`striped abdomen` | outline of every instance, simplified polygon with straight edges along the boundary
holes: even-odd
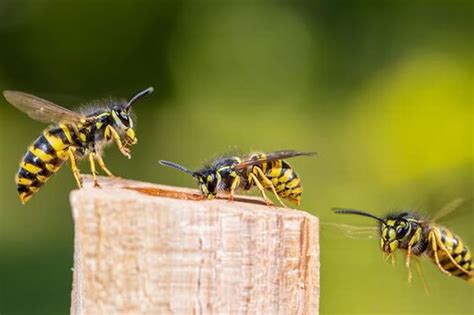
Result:
[[[440,263],[443,268],[454,276],[457,276],[467,280],[471,279],[473,277],[472,260],[471,252],[459,237],[453,234],[444,227],[437,226],[433,228],[434,232],[438,235],[441,242],[452,257],[465,271],[457,267],[450,259],[444,250],[438,246],[437,251]],[[433,252],[430,252],[430,257],[434,259]]]
[[[73,142],[71,138],[71,133],[67,125],[61,124],[47,129],[42,133],[28,149],[21,162],[19,170],[16,177],[17,190],[21,201],[24,205],[31,197],[61,166],[68,157],[67,151]]]
[[[292,202],[298,205],[300,204],[302,191],[301,181],[296,173],[286,161],[282,160],[276,160],[278,161],[264,162],[259,166],[263,171],[265,175],[272,183],[275,188],[278,195],[283,198],[287,199]],[[269,189],[268,185],[262,182],[265,188]]]

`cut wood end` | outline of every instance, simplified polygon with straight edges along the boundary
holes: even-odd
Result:
[[[75,197],[81,199],[87,196],[94,198],[100,197],[105,198],[136,198],[144,200],[148,198],[155,198],[159,197],[175,199],[187,201],[198,201],[204,204],[209,203],[213,203],[213,205],[221,205],[227,207],[246,207],[251,206],[253,210],[264,211],[274,211],[295,213],[295,210],[305,216],[316,218],[304,211],[272,205],[267,205],[263,199],[258,197],[241,195],[235,195],[233,201],[229,200],[227,195],[223,194],[219,194],[215,199],[209,200],[203,197],[199,190],[190,188],[171,186],[144,182],[116,177],[115,178],[107,177],[98,177],[99,187],[94,187],[93,182],[93,177],[90,175],[83,175],[83,188],[71,191],[71,203],[74,204]]]

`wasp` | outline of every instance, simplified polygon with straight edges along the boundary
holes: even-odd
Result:
[[[450,276],[455,276],[470,281],[473,276],[473,268],[471,252],[459,236],[456,235],[447,228],[436,223],[437,220],[451,212],[461,204],[462,200],[458,199],[441,209],[437,215],[431,219],[424,218],[419,214],[415,212],[406,212],[402,211],[388,215],[384,217],[379,217],[367,212],[357,210],[341,208],[332,208],[338,214],[350,214],[368,217],[377,221],[379,225],[377,229],[379,233],[381,250],[389,256],[398,249],[406,250],[405,265],[408,270],[408,279],[410,282],[412,277],[410,269],[411,256],[425,256],[432,260],[441,272]]]
[[[98,187],[95,160],[107,175],[114,176],[106,166],[101,156],[105,146],[114,140],[122,154],[130,158],[130,151],[128,146],[138,143],[133,126],[131,107],[135,102],[154,90],[150,87],[136,94],[129,100],[108,100],[101,103],[96,101],[79,112],[67,109],[51,102],[29,94],[17,91],[3,91],[4,96],[8,102],[37,121],[53,124],[43,131],[39,137],[31,145],[21,161],[20,166],[15,179],[20,200],[24,205],[53,174],[57,172],[66,160],[70,161],[73,174],[78,186],[82,188],[82,178],[76,163],[76,159],[88,156],[95,187]]]
[[[290,165],[285,159],[300,156],[316,155],[316,152],[299,152],[290,150],[288,151],[280,151],[269,153],[254,153],[242,157],[238,156],[227,156],[216,159],[211,164],[204,166],[200,171],[192,171],[176,163],[163,160],[160,160],[160,164],[166,166],[174,168],[189,174],[198,180],[199,185],[199,189],[204,197],[211,199],[215,198],[218,192],[222,191],[229,194],[229,200],[233,200],[235,191],[239,189],[246,190],[250,190],[254,185],[258,188],[263,198],[268,205],[272,204],[271,200],[266,196],[265,190],[272,192],[275,196],[280,204],[286,207],[281,198],[286,199],[295,204],[299,205],[301,201],[302,189],[300,178]]]

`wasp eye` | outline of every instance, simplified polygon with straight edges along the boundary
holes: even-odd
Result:
[[[124,122],[128,122],[129,120],[129,118],[127,114],[123,111],[121,111],[119,116],[122,121]]]
[[[406,235],[408,231],[408,227],[404,224],[400,225],[396,228],[396,230],[397,238],[401,238],[405,236]]]

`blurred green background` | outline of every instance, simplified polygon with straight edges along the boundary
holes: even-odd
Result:
[[[107,149],[105,159],[112,171],[124,177],[159,183],[195,187],[193,180],[185,175],[157,165],[160,158],[177,161],[193,169],[214,155],[236,148],[246,151],[290,149],[319,151],[319,157],[293,159],[292,163],[302,177],[305,188],[302,207],[325,221],[365,225],[374,223],[366,219],[333,215],[329,207],[342,206],[368,210],[380,215],[395,209],[416,209],[431,213],[459,196],[469,201],[444,223],[474,248],[473,191],[473,1],[287,1],[108,1],[0,0],[0,88],[27,91],[71,108],[84,102],[108,96],[128,97],[142,88],[154,85],[156,93],[134,108],[138,118],[138,144],[132,148],[132,160],[126,160],[115,147]],[[72,275],[73,227],[67,194],[76,186],[70,171],[66,166],[25,206],[20,205],[13,179],[19,161],[28,146],[45,126],[31,120],[1,98],[0,107],[0,314],[63,314],[69,311]],[[410,286],[400,256],[395,268],[382,260],[378,241],[348,240],[338,231],[323,227],[321,238],[321,314],[441,313],[474,314],[474,288],[463,281],[444,276],[427,260],[422,263],[432,293],[427,297],[417,274]],[[82,162],[82,171],[88,172],[88,164]]]

